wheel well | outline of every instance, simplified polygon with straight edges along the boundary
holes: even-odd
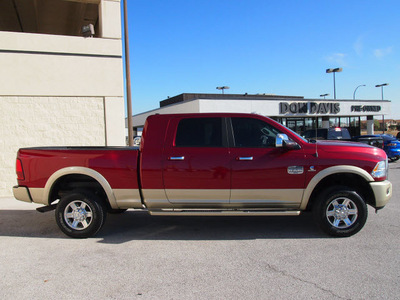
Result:
[[[103,188],[98,181],[91,177],[86,175],[78,174],[70,174],[62,177],[57,180],[53,185],[50,191],[49,198],[49,204],[51,204],[57,200],[58,200],[65,194],[74,190],[87,190],[98,196],[102,201],[108,208],[110,207],[108,199],[106,194]]]
[[[314,189],[311,195],[306,209],[310,211],[316,199],[318,194],[327,188],[337,185],[340,186],[345,186],[356,191],[364,200],[368,204],[374,206],[375,204],[375,197],[373,192],[370,186],[366,180],[362,177],[356,174],[348,173],[336,173],[328,176],[321,180]]]

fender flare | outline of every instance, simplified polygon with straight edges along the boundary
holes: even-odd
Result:
[[[374,181],[373,177],[368,172],[363,169],[359,167],[347,165],[339,165],[335,166],[329,167],[321,171],[313,177],[307,186],[303,194],[301,205],[300,209],[302,210],[306,209],[312,193],[317,185],[325,178],[331,175],[335,174],[344,173],[348,173],[357,175],[363,178],[365,181],[370,182]]]
[[[85,175],[92,178],[98,182],[102,187],[106,194],[110,205],[113,209],[117,209],[118,207],[115,196],[111,187],[107,180],[98,172],[92,169],[84,167],[75,166],[71,167],[68,167],[60,169],[53,173],[46,182],[43,194],[43,199],[46,199],[48,206],[49,204],[49,198],[51,189],[56,181],[62,177],[68,175],[77,174],[81,175]]]

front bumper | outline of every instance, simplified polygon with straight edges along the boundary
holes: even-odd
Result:
[[[27,187],[21,186],[14,186],[13,189],[13,194],[16,199],[22,201],[31,203],[32,201],[33,203],[31,196]]]
[[[392,184],[390,181],[386,180],[385,181],[377,182],[370,182],[370,185],[373,191],[375,198],[375,206],[373,206],[377,209],[383,208],[389,201],[392,196]]]

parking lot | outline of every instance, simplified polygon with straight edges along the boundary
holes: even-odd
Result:
[[[120,215],[109,215],[104,228],[96,237],[82,240],[72,239],[63,235],[56,225],[53,212],[41,214],[35,211],[37,205],[25,203],[9,198],[0,198],[0,299],[93,299],[325,299],[398,299],[400,294],[400,214],[399,193],[400,162],[390,164],[390,178],[394,187],[394,193],[390,203],[377,214],[371,207],[367,223],[361,232],[351,238],[332,238],[325,235],[316,228],[310,215],[305,214],[298,217],[156,217],[130,211]]]

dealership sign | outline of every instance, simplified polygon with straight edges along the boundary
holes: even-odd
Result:
[[[355,106],[351,106],[351,111],[354,112],[377,112],[381,111],[381,106],[378,106],[359,105]]]
[[[279,103],[279,108],[280,114],[336,114],[340,112],[340,103],[333,103],[325,102],[321,103],[311,102],[290,102],[292,103],[284,102]]]

